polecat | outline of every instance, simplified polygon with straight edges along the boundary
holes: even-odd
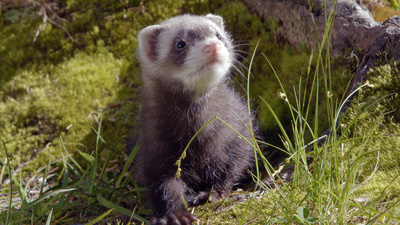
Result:
[[[137,165],[141,183],[146,189],[147,197],[154,214],[153,224],[190,224],[198,218],[187,211],[186,205],[193,206],[227,195],[234,184],[244,177],[254,164],[254,152],[251,146],[231,129],[216,118],[202,130],[191,143],[181,164],[181,177],[176,177],[178,167],[175,163],[180,157],[188,143],[198,130],[213,118],[217,116],[226,122],[245,137],[250,140],[248,107],[228,83],[228,75],[234,60],[233,46],[229,35],[225,31],[222,17],[210,14],[205,16],[183,15],[166,20],[160,24],[147,27],[140,32],[138,37],[139,41],[136,56],[140,63],[142,72],[141,77],[143,84],[141,91],[141,134],[140,149],[137,156]]]

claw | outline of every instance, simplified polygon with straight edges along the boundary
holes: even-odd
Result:
[[[190,225],[195,221],[199,219],[195,216],[187,212],[184,212],[179,214],[182,214],[180,215],[175,214],[160,218],[154,218],[151,224],[154,225]]]
[[[190,201],[189,205],[191,206],[195,206],[204,204],[208,201],[209,202],[215,201],[217,199],[221,198],[225,198],[226,196],[225,192],[221,191],[213,191],[210,195],[210,192],[202,191],[201,191]]]

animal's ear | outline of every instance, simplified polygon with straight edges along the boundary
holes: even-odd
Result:
[[[206,17],[207,18],[214,22],[215,23],[222,29],[224,29],[224,22],[222,17],[217,15],[209,14],[207,14]]]
[[[149,59],[153,61],[156,60],[157,56],[156,49],[157,41],[158,37],[162,30],[162,26],[160,25],[153,25],[145,28],[141,30],[138,36],[138,47],[136,51],[136,57],[140,60],[149,60]]]

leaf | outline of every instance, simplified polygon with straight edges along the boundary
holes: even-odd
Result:
[[[65,193],[69,192],[74,191],[77,189],[75,188],[72,188],[68,189],[61,189],[49,192],[45,194],[40,196],[40,197],[33,201],[29,203],[25,206],[21,207],[21,210],[16,213],[15,215],[20,215],[24,213],[24,210],[34,207],[34,206],[52,196],[54,196],[58,194]]]
[[[306,219],[309,215],[310,214],[310,210],[308,208],[304,207],[298,207],[297,212],[298,216],[301,218],[302,218],[303,221],[306,220]]]
[[[86,153],[82,152],[78,150],[77,150],[80,155],[84,158],[90,163],[92,163],[94,161],[94,157]]]
[[[109,201],[101,196],[100,194],[97,194],[97,199],[99,202],[99,203],[108,208],[113,209],[118,212],[128,216],[132,216],[132,218],[133,218],[141,222],[148,223],[148,220],[136,214],[134,214],[132,215],[132,211],[129,210],[114,203]]]
[[[51,221],[53,209],[51,209],[50,214],[49,212],[48,218],[46,222],[46,225],[51,225]]]
[[[92,225],[98,222],[99,222],[106,216],[114,210],[113,208],[109,210],[103,214],[93,220],[88,223],[84,224],[87,225]]]

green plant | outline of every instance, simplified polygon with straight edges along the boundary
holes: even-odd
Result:
[[[389,87],[384,85],[382,93],[368,101],[358,98],[352,100],[356,113],[351,110],[350,114],[357,115],[350,119],[341,113],[343,107],[350,98],[340,100],[332,98],[332,83],[329,50],[329,28],[333,23],[333,15],[327,16],[327,27],[318,52],[316,69],[313,75],[308,74],[307,79],[312,79],[313,81],[310,87],[303,87],[300,77],[298,87],[294,90],[295,102],[291,102],[285,89],[268,58],[264,56],[274,72],[282,91],[281,95],[290,112],[291,118],[291,136],[268,102],[262,99],[267,106],[281,131],[281,138],[284,148],[274,147],[288,154],[288,165],[292,164],[294,169],[291,181],[287,183],[277,172],[266,163],[264,164],[269,176],[273,178],[273,188],[263,185],[269,199],[256,203],[257,207],[264,208],[267,204],[266,216],[276,223],[285,224],[298,223],[303,224],[346,224],[356,222],[364,222],[370,224],[378,222],[399,221],[398,212],[400,208],[399,200],[388,200],[387,191],[398,176],[393,176],[385,188],[377,190],[379,194],[370,198],[364,203],[357,200],[360,194],[357,190],[368,183],[378,169],[367,171],[368,176],[359,176],[365,173],[363,161],[370,159],[370,155],[376,154],[377,150],[368,147],[373,139],[387,139],[382,135],[375,135],[368,133],[355,135],[351,130],[357,128],[362,115],[371,116],[371,108],[381,105],[391,96],[390,91],[396,91],[396,85]],[[318,121],[321,116],[328,119],[332,131],[326,138],[325,145],[317,146],[319,130]],[[325,96],[328,110],[327,115],[319,115],[318,103],[313,106],[312,102],[319,102],[320,96]],[[314,124],[309,122],[309,117],[312,107],[315,107]],[[358,88],[351,96],[368,88],[368,82]],[[307,143],[306,132],[312,135],[313,141]],[[323,77],[323,88],[319,85],[321,73]],[[388,79],[384,81],[378,77],[375,82],[386,83]],[[361,108],[358,103],[361,99],[364,103]],[[314,150],[308,152],[312,145]],[[396,104],[395,101],[391,101],[391,105]],[[345,123],[344,127],[337,127]]]
[[[128,157],[124,166],[120,172],[107,172],[110,160],[122,138],[118,140],[115,144],[110,145],[100,136],[101,128],[101,120],[98,129],[93,131],[96,133],[96,147],[90,155],[79,150],[79,152],[88,164],[85,169],[77,162],[67,150],[60,136],[64,152],[61,159],[51,163],[37,171],[35,175],[25,185],[21,176],[15,177],[8,160],[0,159],[1,163],[8,171],[11,175],[10,194],[9,204],[7,213],[0,213],[0,220],[5,222],[6,225],[11,224],[50,224],[64,224],[78,221],[76,218],[83,210],[87,217],[80,220],[88,224],[92,224],[115,217],[115,213],[121,214],[135,221],[147,222],[147,220],[128,209],[120,205],[121,203],[131,205],[141,205],[140,192],[136,183],[133,179],[133,170],[131,166],[133,160],[138,150],[137,146],[132,150]],[[110,152],[100,168],[100,159],[98,150],[100,145],[104,145]],[[62,162],[62,166],[60,170],[59,176],[48,175],[49,169],[60,161]],[[17,190],[20,201],[16,202],[12,199],[14,185]],[[32,191],[32,190],[41,189],[35,198],[28,198]],[[42,182],[30,189],[30,183],[35,181],[40,177]],[[3,148],[7,152],[6,146],[3,141]],[[42,188],[50,186],[46,191]]]
[[[398,0],[389,0],[390,3],[390,7],[395,10],[400,10],[400,1]]]

